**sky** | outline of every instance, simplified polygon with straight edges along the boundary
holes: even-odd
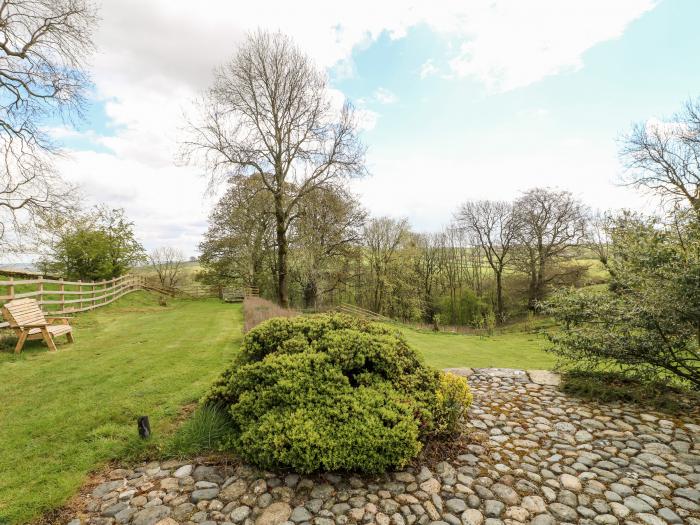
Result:
[[[416,231],[435,231],[449,223],[459,203],[474,199],[512,199],[528,188],[542,186],[568,190],[593,208],[649,208],[654,202],[637,191],[620,185],[623,169],[618,160],[619,140],[633,123],[670,117],[687,99],[700,96],[700,30],[700,2],[693,0],[497,0],[294,2],[203,0],[103,0],[91,69],[94,84],[84,120],[75,125],[55,124],[48,130],[68,153],[57,165],[65,179],[80,185],[85,204],[101,203],[125,209],[146,249],[172,245],[194,256],[216,196],[206,195],[206,174],[195,166],[181,166],[175,161],[190,103],[212,82],[214,68],[232,56],[247,33],[260,28],[287,32],[327,73],[333,97],[347,97],[359,110],[370,175],[350,184],[371,214],[408,218]]]

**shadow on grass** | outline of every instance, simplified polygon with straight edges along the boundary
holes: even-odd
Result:
[[[630,403],[651,408],[674,415],[680,414],[695,415],[700,415],[700,392],[673,386],[661,381],[644,381],[628,377],[616,372],[568,371],[563,374],[561,389],[568,394],[576,397],[603,402],[617,402]]]

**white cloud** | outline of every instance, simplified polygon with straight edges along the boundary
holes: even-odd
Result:
[[[113,130],[112,136],[83,136],[109,149],[107,153],[79,152],[59,165],[67,178],[83,183],[89,202],[107,201],[127,208],[148,248],[171,243],[192,254],[203,230],[211,202],[203,200],[204,181],[195,168],[174,166],[179,129],[183,125],[182,112],[192,98],[210,83],[212,69],[231,56],[246,33],[259,27],[287,32],[323,67],[330,68],[337,77],[354,75],[353,50],[367,48],[384,32],[393,40],[404,37],[409,29],[423,23],[459,50],[454,56],[441,58],[441,64],[451,57],[452,74],[477,78],[491,88],[501,90],[526,85],[556,72],[581,66],[583,53],[597,43],[619,36],[628,24],[654,5],[652,0],[590,0],[584,3],[560,0],[536,0],[525,2],[510,0],[445,0],[441,2],[357,0],[351,10],[333,2],[314,0],[294,2],[231,2],[227,0],[204,0],[194,3],[182,0],[102,0],[101,24],[96,37],[99,51],[94,58],[93,75],[99,99],[106,101],[106,112]],[[406,159],[384,161],[375,169],[377,184],[400,183],[400,192],[391,200],[402,207],[421,201],[425,194],[424,181],[404,178],[399,163],[414,173]],[[358,104],[358,115],[363,129],[372,129],[380,115]],[[421,67],[421,76],[437,73],[437,66],[430,60]],[[434,159],[415,159],[420,166],[443,161],[436,151]],[[368,195],[370,207],[382,207]],[[377,99],[390,100],[384,91]],[[444,212],[445,206],[439,205],[435,210]]]
[[[433,59],[429,59],[423,63],[421,67],[419,75],[420,75],[421,80],[429,76],[432,76],[438,73],[438,68],[433,64]]]
[[[683,122],[678,122],[663,120],[656,117],[651,117],[645,123],[646,132],[653,136],[663,137],[668,139],[675,138],[681,138],[694,136],[696,132],[690,129],[687,123]]]
[[[379,87],[374,93],[375,100],[381,104],[391,104],[397,102],[398,98],[393,92],[383,87]]]
[[[453,214],[460,204],[471,199],[511,200],[532,187],[550,187],[568,190],[588,205],[601,209],[640,208],[651,209],[657,205],[654,199],[645,197],[631,188],[615,185],[620,168],[614,142],[598,143],[583,139],[558,139],[543,142],[536,150],[526,149],[509,155],[496,155],[493,150],[500,147],[496,144],[483,144],[457,151],[448,150],[440,147],[386,152],[369,151],[371,177],[353,181],[353,188],[361,197],[362,202],[377,215],[407,216],[418,231],[436,231],[450,222]]]
[[[469,76],[477,79],[493,91],[506,91],[531,84],[553,74],[580,69],[583,65],[583,54],[598,43],[620,37],[630,23],[655,6],[655,0],[590,0],[585,2],[554,0],[531,0],[527,2],[512,1],[494,2],[485,0],[469,3],[469,15],[457,32],[463,34],[459,52],[448,62],[454,74],[461,77]]]

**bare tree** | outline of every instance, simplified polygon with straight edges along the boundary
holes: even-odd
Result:
[[[685,201],[700,215],[700,99],[687,102],[683,110],[675,115],[667,122],[658,122],[650,121],[634,125],[631,131],[624,139],[620,153],[627,166],[627,182],[632,185],[654,191],[667,200],[674,202]]]
[[[19,233],[20,225],[26,226],[43,212],[63,207],[68,203],[71,189],[60,179],[53,166],[53,156],[60,152],[42,128],[50,119],[60,118],[65,119],[80,115],[89,80],[85,69],[87,57],[93,48],[92,31],[97,19],[95,8],[89,0],[1,0],[0,5],[0,160],[0,243],[6,247],[11,240],[10,235]]]
[[[611,241],[610,234],[610,230],[612,223],[612,215],[608,212],[602,212],[599,210],[593,214],[588,222],[588,236],[590,244],[596,256],[600,262],[610,272],[609,261],[609,256]]]
[[[346,102],[340,110],[334,110],[327,88],[326,77],[298,47],[284,34],[260,31],[250,35],[231,61],[216,70],[214,83],[200,103],[201,115],[195,122],[189,122],[190,136],[183,144],[182,158],[185,162],[201,162],[209,173],[211,186],[215,186],[232,175],[259,175],[273,199],[276,229],[278,297],[281,306],[288,307],[288,247],[287,234],[291,224],[297,217],[297,204],[300,199],[319,188],[331,186],[344,178],[364,174],[365,148],[358,139],[355,114],[351,105]]]
[[[414,242],[416,246],[416,252],[413,262],[415,272],[419,279],[419,287],[422,296],[424,308],[424,320],[432,323],[435,319],[436,310],[434,302],[434,292],[437,287],[442,265],[444,246],[444,235],[441,233],[425,233],[414,235]]]
[[[157,274],[160,284],[164,287],[172,287],[176,286],[180,278],[184,259],[184,255],[179,249],[172,247],[159,247],[149,254],[149,260]]]
[[[505,319],[505,313],[502,284],[503,272],[510,261],[518,230],[517,218],[514,212],[512,204],[507,202],[482,200],[469,202],[463,204],[457,214],[458,225],[463,228],[476,240],[478,248],[483,251],[487,261],[494,273],[496,284],[496,315],[501,322]]]
[[[555,263],[570,259],[575,255],[572,251],[573,247],[581,245],[585,240],[586,232],[587,210],[581,202],[574,198],[570,192],[539,188],[535,188],[526,192],[515,202],[514,211],[517,223],[517,248],[520,267],[529,277],[528,297],[528,307],[533,309],[544,296],[546,286],[556,279],[579,270],[576,266],[555,268]]]
[[[396,220],[389,217],[372,218],[365,226],[363,236],[366,249],[369,268],[370,292],[370,306],[373,311],[380,313],[384,310],[385,303],[390,286],[389,277],[389,268],[395,259],[402,244],[407,238],[410,233],[409,225],[407,219]]]

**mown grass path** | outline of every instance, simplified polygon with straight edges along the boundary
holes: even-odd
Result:
[[[487,368],[492,367],[526,369],[552,369],[556,361],[555,355],[543,351],[546,344],[545,335],[536,333],[518,332],[496,334],[489,337],[484,336],[441,333],[402,327],[401,331],[405,336],[409,344],[423,355],[427,363],[438,368],[465,367]]]
[[[145,445],[136,434],[136,417],[149,415],[154,436],[148,446],[158,446],[162,437],[171,430],[184,405],[196,401],[230,360],[240,343],[242,320],[240,307],[214,301],[171,301],[167,307],[158,306],[155,295],[140,292],[127,296],[110,306],[77,317],[74,323],[76,339],[75,345],[61,345],[57,353],[50,353],[39,343],[28,344],[18,359],[6,348],[0,355],[0,523],[23,523],[64,502],[79,488],[87,473],[109,459],[136,454]]]

